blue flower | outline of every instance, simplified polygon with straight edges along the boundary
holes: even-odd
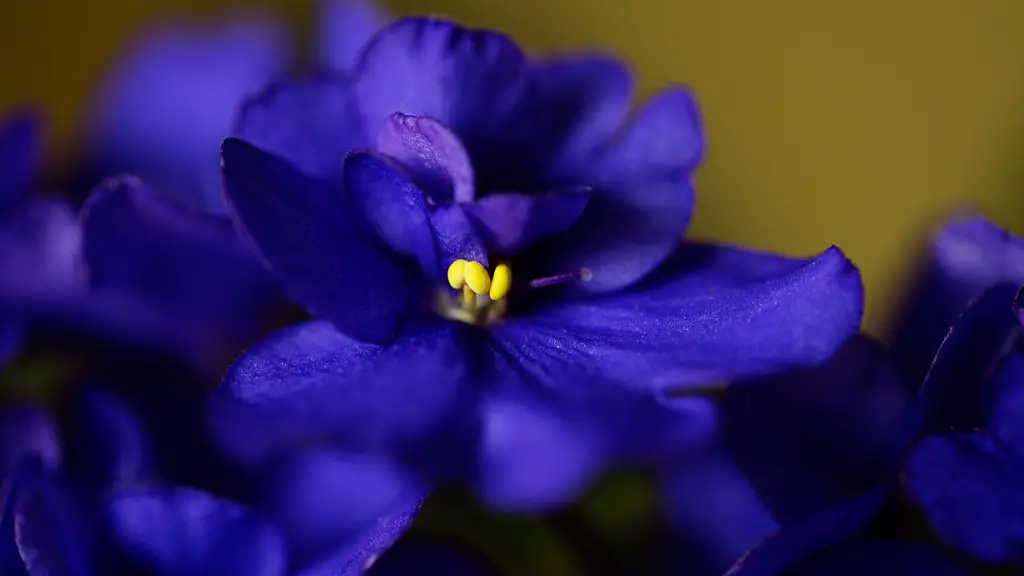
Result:
[[[106,174],[129,173],[137,175],[161,190],[213,213],[223,213],[218,170],[218,145],[229,134],[235,111],[244,98],[287,70],[291,60],[289,36],[278,21],[253,12],[204,27],[185,22],[165,23],[140,35],[103,81],[91,107],[85,147],[95,170]],[[319,57],[332,70],[347,70],[359,48],[380,27],[383,17],[369,1],[323,1],[320,18]]]
[[[812,259],[789,258],[727,246],[681,242],[693,205],[692,176],[705,147],[695,102],[687,90],[673,87],[655,96],[626,124],[632,87],[630,75],[618,61],[596,54],[529,60],[502,34],[465,29],[444,21],[406,18],[389,26],[368,45],[353,75],[274,84],[243,107],[236,135],[222,145],[224,188],[237,226],[249,237],[293,297],[320,320],[286,329],[249,351],[233,367],[211,402],[211,421],[223,445],[237,457],[255,462],[300,440],[334,440],[355,448],[386,448],[438,474],[469,464],[473,480],[508,478],[517,467],[498,468],[491,450],[531,457],[536,465],[516,474],[536,483],[552,463],[575,467],[571,479],[621,451],[642,451],[680,419],[637,418],[653,398],[715,382],[823,361],[858,328],[862,310],[860,275],[836,247]],[[537,499],[552,487],[517,490],[523,499]],[[679,436],[702,435],[708,426],[690,422]],[[683,409],[706,414],[699,400],[682,400]]]
[[[166,575],[217,574],[232,576],[299,574],[303,575],[360,573],[405,533],[420,508],[421,495],[393,492],[391,501],[356,502],[346,494],[337,495],[332,490],[344,490],[354,482],[351,472],[317,470],[321,481],[333,488],[315,495],[322,509],[318,515],[277,525],[273,507],[266,512],[193,488],[163,484],[158,460],[143,431],[145,425],[119,399],[100,388],[91,388],[77,399],[69,443],[61,443],[56,425],[42,409],[31,405],[8,406],[0,418],[0,471],[5,485],[0,522],[0,567],[5,575],[47,573],[76,575],[145,573]],[[306,484],[266,484],[281,502],[315,498],[313,494],[289,493],[291,489],[311,487]],[[366,483],[379,483],[381,476],[365,466],[360,470]],[[309,558],[301,548],[311,549],[308,538],[319,538],[316,558]],[[291,514],[315,512],[311,506]],[[348,477],[348,483],[334,482]]]

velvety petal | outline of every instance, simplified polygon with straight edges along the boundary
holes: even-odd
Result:
[[[87,576],[93,574],[91,552],[91,535],[86,531],[69,488],[63,485],[53,473],[30,465],[31,469],[18,485],[18,491],[14,500],[13,515],[14,540],[28,576],[56,574],[72,576]]]
[[[588,203],[591,191],[587,188],[569,188],[543,194],[493,193],[463,207],[474,219],[488,249],[506,255],[516,254],[530,244],[540,239],[551,236],[563,231],[570,226],[580,217]]]
[[[988,287],[1001,282],[1024,284],[1024,241],[980,217],[958,217],[935,235],[925,267],[902,307],[898,308],[904,312],[894,325],[891,339],[893,354],[909,382],[920,382],[928,371],[932,360],[948,330],[968,302],[980,296]]]
[[[809,559],[800,565],[798,573],[802,576],[862,576],[866,574],[881,576],[927,575],[932,576],[971,576],[977,573],[953,559],[939,548],[912,541],[868,539],[862,539],[837,546]]]
[[[394,338],[415,300],[423,297],[418,272],[403,267],[377,240],[340,189],[303,176],[285,161],[237,139],[227,139],[223,145],[223,164],[225,191],[237,225],[249,236],[289,293],[313,315],[330,320],[341,330],[359,339],[382,342]]]
[[[990,563],[1024,563],[1024,490],[1024,471],[1019,462],[990,436],[984,433],[965,434],[930,436],[921,441],[909,455],[904,476],[904,488],[911,501],[921,508],[935,532],[945,541],[977,558]]]
[[[363,574],[400,538],[405,534],[417,516],[422,505],[421,501],[394,511],[389,515],[350,539],[347,543],[330,554],[299,571],[297,576],[358,576]]]
[[[169,576],[187,576],[197,574],[245,574],[255,576],[277,576],[286,574],[286,551],[281,538],[273,527],[240,505],[188,488],[122,490],[113,494],[108,504],[108,518],[112,533],[123,553],[144,571]]]
[[[343,444],[374,447],[413,443],[422,455],[440,464],[446,451],[466,449],[454,442],[443,443],[437,440],[461,425],[464,415],[476,405],[467,386],[469,350],[463,350],[462,326],[445,324],[438,328],[408,332],[386,348],[357,342],[321,321],[294,326],[276,333],[243,355],[226,374],[222,386],[214,393],[210,405],[210,425],[223,447],[236,458],[255,461],[298,442],[336,440]]]
[[[729,450],[775,518],[786,525],[837,502],[860,493],[893,472],[894,462],[889,461],[889,445],[911,400],[912,390],[903,384],[881,345],[865,336],[855,336],[826,364],[751,382],[736,383],[728,387],[721,402],[724,436]]]
[[[27,109],[9,113],[0,119],[0,213],[8,210],[30,192],[34,186],[42,156],[41,143],[41,121],[36,111]]]
[[[785,529],[766,539],[750,550],[732,566],[725,576],[775,576],[785,574],[815,554],[854,538],[874,520],[890,497],[891,486],[883,483],[864,494],[820,511],[805,521]]]
[[[661,93],[639,111],[628,129],[594,156],[591,165],[575,176],[594,189],[589,204],[580,218],[547,256],[545,274],[585,269],[593,273],[590,281],[577,283],[577,288],[590,292],[612,291],[634,283],[652,271],[675,250],[688,225],[694,204],[693,173],[703,153],[704,138],[696,103],[690,93],[681,89],[671,89]]]
[[[340,177],[343,159],[351,150],[371,147],[376,131],[366,132],[354,104],[349,81],[341,77],[326,76],[300,81],[283,81],[274,83],[242,104],[233,134],[262,149],[286,159],[308,175],[333,179]]]
[[[361,209],[366,220],[377,233],[397,254],[414,260],[428,277],[436,277],[442,273],[438,261],[438,256],[424,192],[413,183],[400,168],[387,158],[371,152],[354,152],[345,159],[344,178],[346,189],[353,200]]]
[[[224,207],[218,184],[218,145],[230,132],[236,108],[247,95],[259,89],[287,64],[287,38],[278,23],[254,13],[238,19],[206,28],[190,23],[175,23],[144,32],[126,52],[103,85],[94,105],[89,132],[89,152],[99,156],[107,172],[128,172],[141,176],[165,189],[216,213],[223,213]]]
[[[397,112],[388,118],[377,138],[377,150],[393,158],[405,167],[418,185],[433,200],[438,203],[471,202],[474,196],[474,176],[473,167],[468,153],[456,135],[434,118],[411,116]]]
[[[91,290],[130,293],[168,311],[178,322],[193,326],[212,343],[226,348],[232,356],[264,328],[270,319],[284,304],[282,295],[274,280],[248,245],[241,240],[227,219],[200,214],[160,197],[136,178],[118,177],[107,181],[94,190],[84,206],[82,218],[82,252]]]
[[[985,395],[983,399],[986,423],[985,429],[995,437],[1009,451],[1024,461],[1024,359],[1019,348],[1014,355],[1009,358],[998,373],[986,386]]]
[[[527,71],[523,54],[511,39],[497,32],[467,29],[446,20],[423,18],[403,18],[389,25],[368,44],[356,73],[355,90],[358,106],[366,120],[369,132],[374,135],[392,113],[431,117],[441,122],[459,136],[469,150],[486,148],[480,144],[492,140],[504,130],[512,120],[526,85]]]
[[[531,75],[539,90],[539,108],[548,120],[544,123],[552,130],[551,138],[557,144],[549,159],[549,176],[556,178],[576,175],[583,170],[591,156],[613,135],[627,116],[633,93],[633,81],[631,72],[622,61],[612,56],[598,53],[558,54],[531,62]]]
[[[402,576],[418,573],[441,574],[448,576],[485,576],[497,573],[482,560],[463,548],[437,538],[433,538],[417,534],[412,534],[402,539],[372,564],[369,574],[376,576]]]
[[[68,440],[73,469],[79,482],[98,495],[113,486],[130,486],[155,479],[156,473],[153,451],[144,424],[121,399],[110,392],[98,387],[90,387],[76,398],[73,422],[73,433]]]
[[[718,574],[722,573],[746,551],[779,528],[743,475],[724,451],[711,449],[680,455],[665,468],[660,479],[660,489],[664,511],[676,532],[688,542],[693,542],[704,566]]]
[[[373,525],[398,509],[407,509],[423,500],[430,490],[396,463],[378,456],[343,453],[322,448],[298,451],[287,458],[269,483],[266,509],[285,536],[294,563],[321,553]]]
[[[364,46],[386,23],[387,16],[378,4],[372,0],[322,0],[317,18],[318,32],[318,54],[320,63],[327,68],[336,71],[347,71],[355,66]]]
[[[0,415],[0,479],[8,478],[17,465],[25,458],[33,458],[38,460],[46,470],[56,470],[62,463],[62,451],[57,426],[45,409],[34,404],[23,403],[7,405]]]
[[[490,266],[487,248],[483,238],[463,205],[459,204],[433,207],[430,214],[430,220],[441,258],[442,266],[445,270],[456,260],[461,259],[479,262],[486,268]]]
[[[584,386],[591,379],[608,379],[638,389],[664,391],[759,375],[827,360],[859,327],[864,304],[860,274],[838,248],[832,248],[811,260],[796,259],[726,247],[690,244],[679,249],[674,258],[643,283],[621,293],[588,299],[555,303],[533,312],[529,317],[496,325],[492,330],[511,357],[523,363],[533,373],[559,374],[560,378],[538,376],[544,381],[559,381],[561,386]]]

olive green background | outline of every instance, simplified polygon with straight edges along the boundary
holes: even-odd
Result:
[[[469,24],[503,28],[533,50],[597,45],[618,52],[635,64],[643,94],[671,81],[693,85],[702,100],[709,136],[709,152],[699,180],[699,204],[692,234],[794,253],[809,253],[837,243],[862,267],[868,290],[868,329],[878,333],[912,271],[930,225],[959,205],[974,203],[1009,228],[1024,232],[1020,198],[1024,195],[1024,36],[1024,3],[1019,0],[703,0],[396,0],[390,4],[399,13],[421,12],[450,15]],[[52,160],[59,162],[73,139],[84,97],[99,70],[136,26],[165,12],[209,14],[243,2],[190,0],[39,0],[6,3],[0,25],[0,106],[41,99],[50,113],[54,131]],[[311,1],[260,2],[308,30],[315,7]]]

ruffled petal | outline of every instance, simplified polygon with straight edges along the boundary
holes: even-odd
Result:
[[[401,169],[388,159],[372,152],[354,152],[345,159],[344,178],[347,193],[361,209],[366,220],[383,240],[398,254],[415,261],[427,277],[437,277],[441,272],[438,262],[438,256],[424,192],[408,179]]]
[[[359,576],[366,573],[385,552],[390,548],[406,533],[418,514],[422,505],[421,501],[410,505],[396,509],[390,514],[350,539],[335,551],[310,564],[298,572],[297,576]]]
[[[122,490],[113,494],[108,504],[108,519],[112,534],[123,554],[143,571],[170,576],[188,576],[198,574],[243,574],[255,576],[283,576],[286,572],[286,551],[281,538],[273,527],[239,505],[193,489],[192,488]]]
[[[72,434],[69,438],[71,467],[76,473],[75,478],[95,495],[101,494],[112,486],[127,486],[153,480],[156,475],[154,456],[144,424],[121,399],[103,388],[94,387],[86,390],[78,397],[75,405]]]
[[[355,90],[359,108],[366,119],[369,133],[376,134],[387,118],[396,112],[414,116],[432,117],[451,129],[471,151],[484,150],[487,142],[508,136],[507,130],[514,117],[527,84],[527,70],[523,54],[510,38],[496,32],[467,29],[449,21],[425,18],[405,18],[392,23],[373,39],[366,48],[356,72]],[[474,158],[477,169],[482,170],[487,163]]]
[[[355,66],[364,46],[387,23],[387,16],[377,3],[371,0],[321,0],[317,21],[319,34],[317,40],[319,60],[324,67],[336,71],[348,71]]]
[[[824,365],[772,377],[766,380],[733,384],[727,389],[721,402],[724,436],[729,450],[775,518],[786,525],[846,498],[862,492],[892,472],[888,442],[898,430],[911,399],[912,390],[903,384],[881,345],[865,336],[856,336]]]
[[[521,361],[541,380],[579,387],[593,379],[605,379],[638,389],[664,391],[758,375],[825,361],[859,328],[863,306],[863,292],[859,273],[838,248],[832,248],[809,261],[732,248],[707,245],[686,245],[650,279],[626,291],[597,298],[553,303],[518,321],[510,320],[492,328],[511,358]]]
[[[412,116],[397,112],[389,117],[377,138],[377,150],[393,158],[406,168],[417,184],[436,203],[471,202],[474,197],[474,176],[473,167],[468,153],[459,140],[448,128],[433,118]]]
[[[8,478],[24,458],[37,459],[46,470],[55,470],[61,466],[62,458],[62,450],[56,424],[45,409],[40,406],[25,403],[8,405],[0,415],[0,479]]]
[[[366,132],[353,102],[349,80],[341,77],[326,76],[302,81],[283,81],[274,83],[249,99],[242,105],[233,131],[233,135],[275,155],[282,157],[309,176],[336,179],[340,177],[343,159],[352,150],[371,147],[376,131]]]
[[[660,94],[640,110],[628,129],[594,156],[591,165],[575,176],[594,189],[590,201],[579,220],[545,252],[545,275],[587,268],[592,274],[590,281],[575,284],[579,289],[589,292],[605,292],[619,289],[634,283],[648,274],[673,253],[688,226],[694,205],[693,174],[702,154],[704,138],[696,103],[691,94],[683,89],[670,89]]]
[[[181,198],[215,213],[223,213],[224,207],[219,189],[218,166],[218,145],[230,132],[235,110],[247,95],[259,89],[286,66],[288,41],[284,29],[276,22],[255,13],[206,29],[189,23],[178,23],[147,31],[135,43],[105,81],[94,105],[89,132],[89,149],[106,173],[128,172],[138,175]]]
[[[292,454],[280,466],[268,486],[266,509],[287,539],[293,563],[300,563],[322,553],[384,519],[398,509],[407,509],[425,499],[429,491],[423,484],[394,462],[375,455],[350,454],[324,449],[309,449]]]
[[[918,444],[909,456],[904,476],[904,488],[910,500],[922,509],[932,528],[944,541],[986,562],[1016,564],[1024,561],[1024,507],[1024,471],[1019,462],[990,436],[983,433],[929,436]]]
[[[445,324],[440,327],[405,334],[387,348],[356,342],[321,321],[294,326],[276,333],[243,355],[227,373],[222,385],[212,396],[209,408],[210,426],[223,447],[234,457],[249,461],[257,460],[296,443],[315,441],[338,441],[343,444],[375,447],[414,444],[422,456],[438,465],[446,452],[466,449],[447,434],[458,433],[475,406],[467,380],[470,369],[462,342],[462,326]],[[423,445],[438,442],[427,449]]]
[[[880,576],[914,575],[945,576],[971,576],[977,573],[948,556],[939,548],[912,541],[869,539],[860,539],[833,548],[809,559],[800,565],[798,573],[802,576],[862,576],[866,574],[872,574]]]
[[[925,269],[901,309],[903,314],[894,325],[892,344],[893,355],[908,382],[920,382],[924,377],[938,348],[947,332],[965,306],[992,285],[1002,282],[1024,284],[1024,241],[980,217],[960,217],[951,222],[934,237]]]
[[[26,109],[7,114],[0,121],[0,214],[8,210],[30,192],[34,186],[42,156],[41,144],[42,136],[41,121],[35,111]]]
[[[589,188],[569,188],[541,194],[492,193],[462,207],[472,216],[488,249],[500,254],[514,255],[536,241],[564,231],[578,219],[586,207],[590,197]]]
[[[217,343],[232,356],[264,328],[274,314],[284,306],[284,298],[272,277],[249,247],[240,239],[228,220],[190,211],[155,194],[140,181],[131,177],[119,177],[107,181],[94,190],[82,210],[82,251],[89,285],[92,290],[129,293],[167,311],[180,323],[192,326],[212,343]]]
[[[425,298],[418,271],[404,267],[382,246],[359,216],[349,198],[338,188],[303,176],[285,161],[237,139],[227,139],[223,145],[223,158],[225,189],[236,224],[248,235],[289,293],[312,314],[329,320],[346,333],[362,340],[383,342],[394,338],[415,300]]]

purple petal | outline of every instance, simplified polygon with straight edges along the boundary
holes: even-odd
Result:
[[[727,388],[721,403],[724,432],[728,449],[775,517],[786,525],[837,502],[862,492],[891,473],[888,444],[900,425],[913,391],[900,380],[881,345],[865,336],[855,336],[826,364],[753,382],[733,384]]]
[[[318,53],[320,63],[329,69],[337,71],[348,71],[356,65],[363,48],[373,36],[386,24],[387,16],[378,4],[372,0],[321,0],[317,21],[319,33],[318,38]]]
[[[986,387],[986,396],[983,400],[986,414],[986,430],[994,436],[1009,451],[1024,459],[1024,397],[1024,358],[1018,353],[1009,358],[998,374]]]
[[[551,304],[520,321],[510,320],[491,329],[510,355],[540,379],[578,387],[591,379],[606,379],[637,389],[665,391],[775,372],[825,361],[859,328],[863,305],[862,287],[859,273],[838,248],[831,248],[814,259],[804,260],[720,246],[691,244],[682,247],[674,258],[642,284],[621,293],[595,298]]]
[[[193,326],[212,342],[226,348],[228,354],[233,356],[266,326],[271,317],[283,307],[283,297],[272,276],[267,272],[251,249],[240,239],[228,220],[190,211],[155,194],[140,181],[129,176],[109,180],[94,190],[83,208],[83,255],[91,290],[134,294],[173,315],[179,323]]]
[[[0,415],[0,479],[8,478],[17,465],[25,458],[36,458],[46,470],[55,470],[61,465],[62,451],[57,428],[47,411],[40,406],[32,404],[14,404],[6,407]]]
[[[551,236],[563,231],[574,223],[584,211],[590,197],[589,188],[570,188],[542,194],[492,193],[462,208],[474,218],[489,250],[508,255],[516,254],[535,241]]]
[[[466,29],[448,21],[422,18],[406,18],[389,25],[367,46],[356,72],[355,91],[359,108],[366,119],[368,132],[374,135],[394,112],[434,118],[457,134],[469,150],[476,150],[481,143],[493,140],[496,135],[504,137],[503,131],[513,119],[527,82],[527,70],[523,55],[510,38],[496,32]]]
[[[348,540],[346,544],[340,547],[336,551],[313,563],[298,572],[298,576],[359,576],[365,574],[374,563],[405,534],[417,516],[422,505],[421,501],[394,511],[385,518],[381,518],[377,523]]]
[[[415,300],[423,297],[417,272],[404,268],[378,241],[353,209],[349,198],[339,189],[301,175],[285,161],[237,139],[227,139],[223,146],[225,191],[237,226],[247,234],[289,293],[313,315],[330,320],[341,330],[359,339],[380,342],[393,339]]]
[[[120,398],[101,388],[86,389],[75,405],[74,433],[69,439],[71,459],[79,481],[97,494],[101,494],[113,486],[127,486],[153,480],[155,476],[155,463],[146,428],[143,423]]]
[[[195,574],[245,574],[255,576],[277,576],[286,574],[286,554],[284,544],[274,528],[239,505],[193,489],[175,488],[171,489],[146,489],[117,491],[110,499],[107,510],[112,533],[122,551],[148,573],[185,576]]]
[[[641,109],[625,133],[596,156],[590,168],[576,176],[594,189],[583,216],[558,241],[545,264],[550,274],[587,268],[592,272],[591,281],[576,284],[582,290],[593,292],[613,291],[636,282],[652,271],[675,250],[689,223],[694,203],[692,177],[703,150],[703,133],[695,100],[687,91],[676,89],[663,92]]]
[[[267,508],[288,541],[293,563],[310,554],[318,554],[388,517],[397,509],[406,509],[421,502],[429,491],[406,471],[389,460],[373,455],[348,454],[326,449],[309,449],[292,454],[281,466],[270,484]]]
[[[931,526],[944,541],[986,562],[997,563],[1019,563],[1024,561],[1024,490],[1024,471],[1017,460],[986,433],[931,436],[921,441],[909,456],[904,476],[904,488],[911,500],[922,509]]]
[[[372,136],[377,131],[365,131],[353,102],[349,81],[340,77],[322,77],[303,81],[286,81],[275,83],[246,101],[241,107],[233,134],[262,149],[286,159],[308,175],[333,179],[340,178],[343,160],[350,151],[370,147],[373,142]]]
[[[206,28],[189,23],[178,23],[147,31],[127,52],[98,93],[89,131],[90,150],[101,157],[108,171],[134,173],[175,192],[215,213],[223,213],[224,208],[218,185],[218,145],[230,132],[236,108],[247,95],[259,89],[284,68],[287,61],[287,38],[279,23],[251,13],[243,18]]]
[[[876,487],[867,493],[820,511],[805,521],[783,530],[766,539],[750,550],[733,565],[725,576],[774,576],[786,574],[816,554],[854,538],[874,520],[890,497],[891,487],[887,484]]]
[[[977,573],[952,558],[939,548],[913,541],[860,539],[836,547],[808,560],[800,566],[799,573],[803,576],[862,576],[866,574],[873,574],[881,576],[892,575],[971,576]]]
[[[18,483],[13,509],[14,541],[28,576],[56,574],[71,576],[90,576],[93,572],[90,546],[92,535],[86,530],[70,490],[52,473],[31,466],[24,480]]]
[[[383,240],[398,254],[414,260],[428,277],[437,277],[441,273],[425,196],[423,191],[410,181],[399,167],[386,158],[371,152],[356,152],[346,157],[344,172],[345,186],[355,204],[359,206],[366,220]]]
[[[21,110],[6,115],[0,119],[0,213],[8,210],[30,192],[34,186],[42,156],[41,144],[42,136],[41,121],[35,110]]]
[[[408,170],[419,187],[436,203],[471,202],[474,196],[474,171],[469,155],[458,138],[445,126],[433,118],[410,116],[397,112],[388,118],[377,139],[377,150],[392,157]]]
[[[479,262],[485,267],[489,267],[489,260],[487,248],[481,235],[466,210],[465,205],[455,204],[446,206],[437,206],[430,212],[430,220],[434,235],[442,260],[442,268],[446,270],[455,260],[462,259]]]
[[[0,216],[0,268],[6,272],[0,277],[0,291],[31,291],[79,289],[81,285],[77,268],[80,250],[80,227],[77,215],[69,204],[60,199],[41,198],[28,201],[14,210]]]
[[[227,373],[222,386],[212,395],[209,414],[211,427],[223,447],[236,458],[253,461],[299,442],[338,440],[349,445],[376,447],[412,443],[418,446],[438,439],[463,423],[462,416],[473,409],[467,386],[467,358],[463,350],[461,326],[451,325],[407,333],[385,348],[355,341],[320,321],[293,326],[276,333],[243,355]],[[445,450],[460,448],[453,446],[421,454],[440,461]]]

